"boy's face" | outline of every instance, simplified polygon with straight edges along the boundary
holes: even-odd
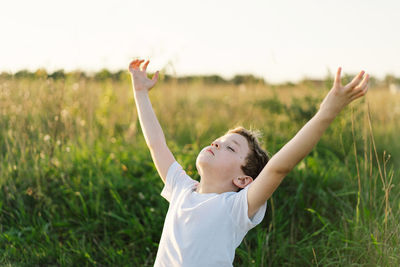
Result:
[[[234,178],[237,176],[244,175],[241,166],[245,164],[245,159],[250,150],[247,139],[241,135],[236,133],[230,133],[218,138],[208,146],[202,149],[199,154],[196,161],[196,166],[200,174],[210,175],[219,179]]]

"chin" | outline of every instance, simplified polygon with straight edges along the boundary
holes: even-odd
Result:
[[[209,164],[208,159],[204,156],[206,155],[202,155],[201,153],[197,156],[196,161],[196,166],[199,170],[199,166],[201,168],[203,166]]]
[[[210,153],[205,151],[204,152],[200,152],[198,156],[197,155],[196,163],[196,167],[199,174],[203,173],[200,171],[203,169],[212,168],[213,166],[213,162],[209,155],[203,154],[204,153]]]

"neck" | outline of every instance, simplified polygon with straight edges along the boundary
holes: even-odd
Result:
[[[237,189],[231,181],[232,185],[230,186],[223,184],[220,185],[207,183],[206,184],[205,179],[200,179],[200,183],[197,185],[196,192],[201,194],[214,193],[220,194],[226,192],[235,192],[238,190]]]

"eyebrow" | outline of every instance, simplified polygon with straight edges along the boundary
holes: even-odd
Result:
[[[239,147],[241,147],[239,143],[235,140],[232,140],[233,144],[234,143]],[[219,139],[219,138],[215,140],[216,141],[220,140]]]
[[[240,147],[240,145],[237,141],[233,140],[234,143]]]

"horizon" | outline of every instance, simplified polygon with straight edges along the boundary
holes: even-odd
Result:
[[[126,74],[128,78],[129,71],[121,69],[115,71],[111,71],[107,69],[102,69],[98,71],[86,71],[77,69],[75,70],[67,71],[60,69],[50,72],[43,68],[39,68],[39,69],[31,71],[26,69],[19,70],[13,73],[4,71],[0,72],[0,77],[4,77],[8,75],[13,76],[19,76],[17,75],[25,76],[20,72],[28,72],[28,75],[33,75],[38,77],[42,77],[43,73],[35,74],[39,71],[44,71],[46,75],[46,78],[60,79],[60,77],[55,78],[50,76],[58,76],[60,71],[64,74],[61,75],[72,75],[77,72],[78,73],[83,73],[87,78],[104,79],[110,78],[114,80],[116,76],[112,77],[114,75],[120,75],[121,72]],[[262,79],[265,84],[270,85],[274,85],[297,84],[304,82],[325,82],[329,80],[334,78],[333,76],[315,77],[304,77],[296,81],[288,80],[277,82],[273,82],[266,80],[262,77],[249,73],[236,74],[233,76],[228,78],[217,74],[206,74],[208,75],[201,74],[189,75],[191,74],[173,75],[165,73],[161,73],[161,75],[167,76],[170,78],[182,79],[187,78],[207,78],[211,77],[216,76],[223,79],[223,82],[231,83],[235,83],[234,79],[241,76],[242,77],[251,76],[256,79]],[[375,85],[376,81],[379,84],[385,83],[397,85],[400,85],[400,77],[387,74],[382,80],[370,74],[370,79]],[[96,75],[100,74],[104,71],[107,71],[110,76],[106,78],[96,78]],[[357,74],[346,74],[342,76],[342,83],[344,79],[351,79]],[[150,79],[154,73],[147,73]],[[214,83],[221,83],[219,82],[211,82]],[[253,81],[249,83],[255,83]]]

